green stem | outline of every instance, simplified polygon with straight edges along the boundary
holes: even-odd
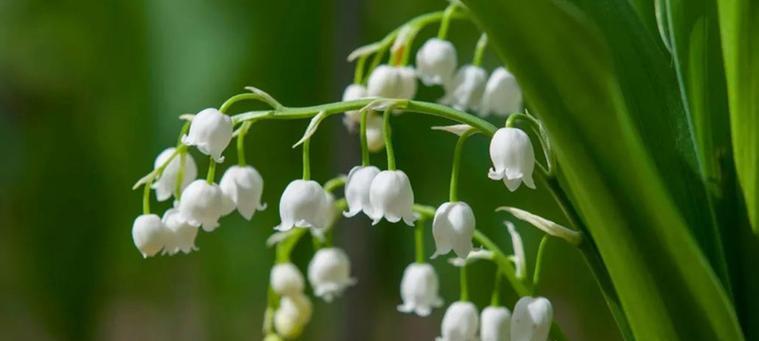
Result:
[[[542,266],[545,250],[549,241],[550,237],[549,235],[543,235],[543,236],[540,242],[536,257],[536,261],[533,276],[533,287],[536,292],[539,286],[539,285]]]
[[[488,42],[488,38],[486,33],[483,33],[480,37],[476,45],[475,51],[472,64],[475,66],[480,66],[482,63],[483,58],[485,49],[486,49]]]
[[[490,305],[493,306],[499,306],[500,304],[500,285],[502,276],[499,268],[496,268],[496,272],[495,273],[493,291],[491,295],[491,300]]]
[[[212,184],[214,183],[215,175],[216,163],[212,156],[209,159],[209,164],[207,176],[206,181],[207,179],[207,183]]]
[[[440,26],[438,32],[437,39],[445,40],[447,36],[450,24],[451,17],[458,7],[455,3],[451,3],[445,10],[442,17]]]
[[[450,182],[449,193],[449,201],[454,202],[458,201],[458,182],[460,170],[461,158],[462,153],[464,144],[468,137],[472,135],[474,131],[470,130],[460,136],[458,140],[454,149]]]
[[[390,117],[392,114],[393,106],[388,106],[385,111],[383,115],[383,134],[385,142],[385,147],[387,155],[387,166],[388,170],[395,170],[396,166],[394,152],[391,135],[392,135],[390,121]]]
[[[244,122],[238,133],[236,144],[237,149],[238,165],[243,166],[247,165],[246,164],[244,146],[244,140],[247,133],[250,127],[254,122],[253,120]]]
[[[363,84],[364,80],[364,69],[366,62],[366,60],[368,56],[365,55],[360,57],[359,58],[356,63],[354,74],[354,79],[353,83],[356,84]]]
[[[367,128],[368,110],[362,110],[360,113],[360,132],[361,154],[362,166],[366,167],[370,165],[370,155],[368,146],[367,135],[366,137],[367,132]]]
[[[302,145],[302,153],[303,171],[302,180],[311,180],[310,159],[310,138],[304,141]]]
[[[150,214],[150,194],[152,183],[152,179],[147,182],[146,182],[144,186],[143,199],[143,214]]]
[[[468,286],[467,273],[466,269],[467,267],[466,263],[460,267],[460,301],[468,301],[469,299]]]
[[[424,226],[425,222],[424,219],[419,219],[416,221],[415,234],[415,249],[416,263],[420,264],[425,263],[424,238]]]
[[[176,200],[179,200],[181,196],[182,185],[184,180],[186,161],[186,153],[184,150],[179,152],[180,161],[180,165],[175,183],[174,194]]]
[[[226,113],[232,105],[239,101],[246,100],[260,100],[261,96],[257,94],[253,93],[241,93],[243,94],[238,94],[228,99],[220,106],[219,111],[223,113]]]

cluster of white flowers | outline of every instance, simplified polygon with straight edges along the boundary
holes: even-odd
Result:
[[[437,341],[473,341],[477,340],[486,341],[547,341],[553,318],[553,309],[549,300],[543,297],[527,297],[523,297],[516,303],[513,314],[506,307],[492,306],[484,308],[478,318],[477,308],[473,303],[466,301],[458,301],[451,304],[445,312],[441,328],[441,337],[437,337]],[[479,330],[479,339],[477,335]]]

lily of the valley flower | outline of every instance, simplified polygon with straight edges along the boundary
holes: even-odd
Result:
[[[367,121],[367,128],[366,132],[367,144],[369,151],[373,152],[377,152],[383,149],[385,145],[385,142],[383,134],[384,127],[383,122],[383,118],[379,115],[372,112],[368,114]]]
[[[417,88],[415,71],[410,67],[406,67],[383,65],[379,65],[371,74],[367,81],[367,95],[371,97],[379,97],[399,99],[411,99],[415,96]]]
[[[449,82],[453,76],[457,65],[456,49],[452,43],[448,41],[436,38],[433,38],[426,41],[424,45],[418,50],[416,57],[416,71],[418,76],[423,83],[428,86],[445,84]]]
[[[327,198],[321,185],[315,181],[298,179],[291,182],[285,189],[280,200],[279,209],[281,224],[274,228],[280,231],[288,231],[294,227],[309,228],[326,228],[325,224],[329,222],[325,219],[325,210],[328,205],[326,202]]]
[[[506,341],[510,340],[510,333],[511,313],[507,308],[503,307],[488,306],[481,312],[480,323],[480,341]]]
[[[432,258],[447,254],[452,250],[461,258],[466,258],[473,247],[472,238],[475,227],[475,217],[469,205],[464,202],[446,202],[436,210],[433,222],[433,235],[437,249]]]
[[[549,300],[543,297],[522,297],[515,306],[511,322],[511,340],[538,341],[547,341],[553,317],[553,309]]]
[[[308,268],[308,278],[316,296],[321,297],[327,302],[331,302],[333,298],[340,295],[345,288],[356,283],[355,279],[350,277],[350,262],[348,257],[343,250],[336,248],[323,248],[316,252],[311,261]]]
[[[473,341],[477,340],[476,336],[478,329],[478,313],[476,307],[471,302],[457,301],[450,305],[446,311],[442,321],[441,333],[443,335],[435,340],[439,341]],[[521,339],[512,339],[515,340],[523,340]]]
[[[323,191],[323,196],[322,206],[317,217],[317,225],[311,228],[312,235],[322,241],[324,242],[325,234],[334,223],[337,217],[337,208],[335,204],[334,196],[330,193],[326,191]]]
[[[184,221],[180,217],[179,209],[173,208],[166,211],[163,216],[162,220],[167,229],[164,252],[170,255],[173,255],[181,251],[186,254],[196,250],[195,241],[198,231],[198,227],[192,225]]]
[[[281,263],[273,266],[270,273],[270,285],[273,291],[279,295],[286,296],[292,296],[302,294],[304,287],[304,281],[303,276],[299,269],[292,263]]]
[[[433,308],[441,307],[443,301],[438,295],[438,278],[433,267],[429,264],[425,263],[413,263],[406,266],[401,283],[401,296],[404,303],[396,308],[401,312],[406,313],[414,313],[420,316],[428,316]]]
[[[227,169],[220,181],[219,186],[224,195],[235,204],[239,213],[247,220],[251,219],[256,210],[264,210],[267,206],[261,203],[261,198],[264,184],[261,176],[257,170],[250,166],[239,166],[235,165]]]
[[[352,84],[345,88],[342,98],[342,101],[349,101],[361,99],[367,97],[367,92],[366,88],[362,85],[358,84]],[[354,131],[356,127],[360,122],[361,118],[359,110],[345,111],[345,116],[343,122],[349,131]]]
[[[210,156],[217,162],[223,162],[222,154],[231,140],[233,133],[233,124],[231,118],[218,110],[213,108],[209,108],[203,110],[193,117],[188,135],[182,136],[182,142],[186,145],[195,146],[203,153]]]
[[[217,184],[211,184],[204,180],[200,179],[194,181],[184,190],[178,207],[179,211],[179,218],[183,221],[193,226],[201,227],[208,232],[215,230],[219,226],[218,222],[219,218],[230,213],[234,210],[234,203],[224,195]]]
[[[535,165],[535,158],[533,148],[528,135],[523,131],[517,128],[506,127],[498,129],[491,140],[489,150],[491,159],[493,166],[489,171],[488,177],[493,180],[502,180],[506,186],[511,191],[515,191],[522,182],[529,188],[536,189],[532,176]]]
[[[279,335],[288,339],[297,338],[301,333],[303,329],[310,319],[312,314],[312,304],[309,298],[305,295],[301,293],[296,295],[282,297],[278,308],[274,315],[274,325],[275,329]]]
[[[372,181],[380,171],[377,167],[371,166],[356,166],[349,172],[345,187],[345,196],[348,207],[348,211],[344,212],[344,216],[348,217],[352,217],[362,211],[368,215],[371,211],[371,206],[369,193]]]
[[[485,84],[487,80],[487,75],[484,69],[473,65],[465,65],[459,69],[455,76],[446,86],[446,95],[439,101],[443,104],[448,105],[460,110],[478,109],[485,89]]]
[[[486,116],[492,113],[504,117],[510,114],[521,111],[522,105],[522,92],[515,78],[509,71],[502,67],[498,67],[491,75],[487,82],[481,104],[479,109],[481,116]]]
[[[188,152],[183,155],[176,155],[168,164],[164,169],[161,175],[153,183],[152,187],[156,193],[156,197],[158,201],[164,201],[171,197],[174,192],[182,164],[182,160],[184,160],[184,167],[182,181],[180,188],[180,192],[186,188],[197,176],[197,168],[193,158]],[[154,168],[158,168],[166,162],[176,150],[174,147],[166,149],[159,154],[154,163]]]
[[[383,217],[388,221],[392,223],[398,222],[402,219],[407,225],[412,226],[417,218],[413,212],[414,194],[409,179],[403,171],[397,170],[386,170],[378,173],[372,181],[369,194],[372,212],[369,216],[373,219],[373,224],[377,224]]]
[[[165,246],[166,227],[158,216],[154,214],[143,214],[136,218],[133,224],[132,231],[133,242],[143,256],[145,258],[153,256],[159,252]]]

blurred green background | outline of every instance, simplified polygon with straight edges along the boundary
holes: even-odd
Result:
[[[236,214],[224,218],[220,230],[198,234],[199,253],[143,260],[131,242],[131,226],[141,207],[140,191],[130,191],[132,184],[151,169],[155,155],[175,142],[180,124],[176,116],[216,106],[248,84],[262,88],[290,107],[338,100],[354,69],[344,58],[355,47],[375,40],[412,17],[447,6],[442,0],[229,1],[171,0],[141,1],[77,1],[0,0],[0,151],[5,158],[0,171],[0,340],[260,340],[268,272],[274,255],[263,243],[279,220],[276,210],[280,192],[289,181],[300,176],[300,153],[289,147],[298,140],[308,122],[267,122],[253,126],[247,141],[247,158],[265,177],[264,201],[270,206],[248,223]],[[371,228],[368,219],[360,217],[338,223],[335,242],[349,253],[359,283],[333,304],[316,301],[315,314],[303,340],[429,340],[438,335],[443,308],[427,319],[398,313],[400,275],[413,258],[413,233],[409,227],[383,224]],[[620,339],[598,290],[578,251],[556,241],[549,244],[540,293],[553,301],[557,320],[571,340],[611,340]],[[398,166],[410,176],[418,202],[436,206],[446,200],[454,136],[428,129],[445,121],[406,114],[393,121]],[[502,184],[487,180],[487,141],[480,136],[467,143],[459,195],[477,211],[478,227],[510,253],[511,243],[502,221],[510,217],[492,210],[506,204],[524,208],[561,222],[561,215],[546,192],[523,189],[510,194]],[[323,181],[348,170],[359,161],[358,137],[346,132],[338,117],[323,122],[312,147],[315,180]],[[478,262],[470,272],[473,299],[481,308],[489,301],[494,265]],[[470,60],[478,33],[470,23],[456,22],[450,30],[462,64]],[[443,259],[434,260],[447,303],[458,296],[458,272]],[[518,224],[526,245],[528,263],[531,268],[541,233],[524,224]],[[304,240],[296,251],[295,261],[305,270],[312,244]],[[419,98],[433,101],[442,95],[441,89],[420,89]],[[503,289],[510,308],[517,299],[509,289]],[[498,64],[491,53],[485,61],[490,71]],[[427,28],[416,45],[434,33],[436,28]],[[195,152],[201,175],[207,162]],[[428,232],[427,249],[431,255],[434,246]],[[165,210],[167,203],[153,204],[154,210]],[[372,159],[384,165],[382,152]],[[234,149],[228,150],[228,161],[234,160]],[[243,105],[232,108],[235,112],[248,109]]]

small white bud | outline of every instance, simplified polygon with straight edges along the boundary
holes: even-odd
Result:
[[[384,125],[383,118],[379,115],[372,112],[368,115],[367,120],[367,132],[366,130],[367,145],[370,152],[377,152],[383,149],[385,145],[385,142],[383,133],[384,129]]]
[[[500,307],[488,306],[481,312],[480,323],[480,337],[481,341],[506,341],[510,340],[510,333],[511,313],[506,307]]]
[[[161,175],[153,183],[152,187],[156,193],[156,197],[158,201],[165,201],[173,195],[176,188],[176,184],[181,167],[181,160],[184,160],[184,166],[182,182],[180,188],[180,192],[186,188],[197,176],[197,166],[192,157],[188,152],[183,155],[176,155],[168,164],[164,169]],[[176,149],[172,147],[166,149],[158,155],[154,163],[154,169],[158,168],[165,163],[168,159],[174,153]]]
[[[345,187],[345,196],[348,207],[348,211],[344,212],[344,216],[348,217],[352,217],[362,211],[368,215],[371,211],[370,195],[369,197],[371,183],[375,176],[380,172],[378,168],[373,166],[356,166],[349,172]]]
[[[372,213],[369,215],[373,220],[373,224],[377,224],[384,217],[388,222],[395,223],[402,219],[408,226],[413,226],[417,218],[413,212],[414,196],[410,181],[404,172],[400,170],[386,170],[378,173],[372,181],[369,192]]]
[[[439,101],[443,104],[451,106],[459,110],[476,110],[480,104],[485,88],[487,77],[486,71],[477,66],[469,65],[462,66],[453,79],[446,86],[446,95]]]
[[[362,85],[358,84],[352,84],[345,88],[342,98],[342,101],[349,101],[361,99],[367,97],[367,92],[366,88]],[[359,110],[345,111],[345,116],[343,122],[350,132],[356,130],[356,126],[360,124],[361,116]]]
[[[205,180],[200,179],[194,181],[183,191],[181,199],[178,206],[181,220],[193,226],[201,227],[208,232],[215,230],[219,225],[218,220],[223,216],[230,213],[234,210],[234,203],[225,196],[217,184],[210,184]]]
[[[298,337],[301,333],[303,329],[310,319],[312,314],[312,305],[310,299],[301,293],[301,294],[290,296],[283,296],[280,301],[279,307],[274,315],[274,325],[275,329],[279,335],[288,339],[293,339]]]
[[[498,129],[491,140],[489,150],[491,159],[493,166],[489,171],[488,177],[493,180],[502,180],[506,186],[511,191],[515,191],[523,181],[528,188],[536,189],[532,176],[535,165],[535,158],[532,145],[528,135],[523,131],[517,128],[511,128],[507,127]]]
[[[451,304],[446,311],[442,321],[441,331],[442,337],[435,339],[438,341],[477,341],[476,335],[478,330],[478,313],[476,307],[470,302],[458,301]],[[513,339],[517,341],[522,339]]]
[[[396,99],[412,99],[415,95],[417,89],[415,71],[410,67],[400,67],[385,65],[378,66],[371,74],[367,82],[367,95],[371,97],[380,97]]]
[[[261,203],[261,198],[264,184],[261,176],[257,170],[251,166],[239,166],[235,165],[227,169],[221,179],[219,186],[221,190],[228,199],[235,203],[238,211],[245,219],[250,220],[256,210],[264,210],[267,206]]]
[[[290,296],[302,294],[304,287],[304,281],[303,276],[298,268],[293,263],[281,263],[273,266],[270,273],[270,286],[275,293],[285,296]]]
[[[310,262],[308,269],[308,278],[316,296],[321,297],[327,302],[331,302],[333,298],[340,295],[344,289],[356,283],[355,279],[350,277],[350,262],[348,257],[343,250],[336,248],[324,248],[317,251]]]
[[[413,263],[408,265],[404,271],[400,287],[403,304],[396,307],[400,312],[407,313],[414,313],[420,316],[428,316],[433,308],[440,307],[443,303],[438,294],[439,285],[437,275],[434,269],[430,264],[424,263]]]
[[[446,202],[437,209],[434,217],[432,230],[436,246],[436,250],[432,257],[434,258],[438,256],[448,254],[452,249],[459,258],[466,258],[473,248],[472,238],[475,228],[475,217],[469,205],[464,202]]]
[[[550,301],[543,297],[522,297],[515,306],[511,322],[511,340],[538,341],[547,341],[553,317],[553,309]]]
[[[457,62],[456,50],[453,44],[449,41],[433,38],[426,41],[422,47],[417,51],[416,60],[416,73],[420,80],[427,86],[447,84],[453,76],[456,70]]]
[[[143,256],[145,258],[153,256],[159,252],[165,245],[166,228],[160,218],[154,214],[144,214],[137,217],[133,223],[132,232],[133,242]]]
[[[316,181],[299,179],[291,182],[285,189],[280,200],[279,207],[281,222],[275,229],[279,231],[287,231],[295,227],[324,229],[328,222],[325,217],[325,210],[329,206],[326,202],[327,198],[323,189]]]
[[[196,250],[195,241],[198,231],[198,227],[191,225],[180,218],[180,213],[178,209],[173,208],[166,211],[163,216],[162,220],[167,229],[166,244],[165,242],[164,252],[173,255],[181,251],[186,254]]]
[[[498,67],[491,75],[487,82],[481,104],[479,109],[482,116],[486,116],[492,113],[502,117],[508,116],[510,114],[520,112],[522,108],[522,91],[514,76],[503,67]]]
[[[195,146],[203,153],[210,156],[217,162],[222,162],[224,158],[221,155],[230,142],[233,134],[233,124],[231,118],[218,110],[213,108],[209,108],[203,110],[195,116],[192,120],[188,135],[182,136],[182,142],[186,145],[191,146]]]

